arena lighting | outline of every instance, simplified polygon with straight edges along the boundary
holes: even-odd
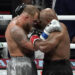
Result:
[[[74,43],[70,43],[70,49],[75,49],[75,44]]]
[[[57,15],[58,19],[61,20],[75,20],[75,15]],[[12,15],[0,15],[0,20],[12,20]]]
[[[0,42],[0,48],[4,48],[7,47],[7,42]]]
[[[58,19],[61,20],[75,20],[75,15],[57,15]]]
[[[0,20],[12,20],[12,15],[0,15]]]

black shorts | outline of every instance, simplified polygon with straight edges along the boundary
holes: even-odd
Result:
[[[11,57],[11,58],[7,65],[7,75],[37,75],[37,71],[36,66],[34,60],[33,60],[28,57]]]
[[[68,60],[62,60],[52,61],[44,60],[43,70],[43,74],[41,75],[73,75],[70,61]]]

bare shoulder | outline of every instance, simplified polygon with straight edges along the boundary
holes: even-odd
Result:
[[[19,16],[15,17],[10,21],[9,25],[16,24],[18,17]]]
[[[14,26],[12,29],[11,27],[10,34],[13,40],[19,44],[20,45],[23,41],[24,43],[24,41],[26,38],[25,31],[24,33],[23,29],[17,26]]]
[[[65,35],[66,34],[67,36],[68,32],[66,25],[64,23],[60,22],[61,26],[62,26],[62,30],[61,31],[58,35],[60,35],[60,36],[62,39]]]
[[[15,34],[19,35],[24,33],[23,29],[18,26],[15,25],[15,26],[10,29],[10,32],[12,35]]]
[[[59,31],[52,32],[50,35],[51,40],[52,39],[56,38],[57,39],[62,39],[63,38],[65,33],[67,32],[67,28],[65,24],[60,22],[62,29],[59,33]]]
[[[61,22],[60,23],[63,29],[67,30],[67,28],[65,24]]]
[[[17,16],[13,18],[12,21],[17,20],[19,16]]]

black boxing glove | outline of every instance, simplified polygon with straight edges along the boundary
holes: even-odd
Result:
[[[23,11],[26,6],[25,3],[22,3],[22,4],[18,6],[15,10],[15,14],[18,15],[20,15]]]

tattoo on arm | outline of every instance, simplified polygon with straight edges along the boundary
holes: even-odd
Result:
[[[27,42],[26,36],[24,32],[21,28],[17,27],[15,27],[11,29],[10,33],[13,39],[19,46],[24,47],[25,47],[25,42]]]

